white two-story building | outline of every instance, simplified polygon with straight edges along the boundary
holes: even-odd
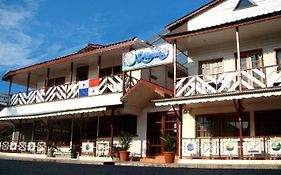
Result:
[[[174,97],[154,101],[156,106],[167,106],[180,107],[180,111],[182,126],[180,146],[181,148],[180,157],[187,158],[201,158],[205,157],[218,158],[260,158],[279,157],[281,153],[281,59],[281,0],[214,0],[198,9],[166,26],[170,32],[164,38],[182,51],[188,52],[188,76],[177,78]]]
[[[115,137],[123,130],[135,136],[130,150],[133,156],[152,157],[163,155],[164,145],[159,136],[167,134],[177,141],[176,151],[180,159],[191,158],[266,158],[281,157],[281,33],[281,0],[214,0],[165,27],[170,32],[163,37],[169,44],[151,46],[135,38],[106,46],[90,44],[76,53],[48,61],[10,71],[2,79],[10,82],[10,93],[14,83],[26,86],[26,91],[13,94],[9,93],[9,104],[0,113],[0,121],[11,122],[13,129],[11,139],[1,143],[1,151],[10,152],[46,152],[46,147],[52,144],[66,151],[74,145],[80,148],[81,156],[86,155],[94,158],[108,155],[117,143]],[[188,70],[180,65],[179,61],[188,62]],[[178,57],[179,52],[188,58]]]

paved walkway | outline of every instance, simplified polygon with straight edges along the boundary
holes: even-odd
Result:
[[[143,174],[148,175],[149,173],[160,174],[184,174],[188,172],[189,175],[193,173],[197,175],[204,174],[226,174],[237,174],[241,175],[246,174],[281,174],[281,160],[219,160],[197,159],[189,160],[191,159],[183,159],[178,162],[173,164],[155,163],[147,163],[131,161],[129,162],[115,162],[115,166],[109,165],[105,165],[106,163],[110,164],[111,159],[107,158],[96,161],[90,158],[86,159],[54,158],[47,158],[45,155],[29,154],[1,153],[0,154],[0,174],[2,175],[3,171],[7,175],[8,171],[11,171],[13,175],[25,171],[31,175],[30,170],[34,171],[35,174],[37,170],[44,168],[47,175],[48,174],[53,174],[47,169],[52,168],[59,170],[64,169],[66,170],[59,173],[60,175],[66,173],[69,175],[73,172],[67,172],[70,167],[75,172],[79,174],[79,167],[83,169],[89,169],[89,172],[99,173],[94,175],[99,175],[102,173],[109,174],[115,172],[121,173],[122,175],[129,174],[137,174],[133,171],[137,170],[138,174]]]

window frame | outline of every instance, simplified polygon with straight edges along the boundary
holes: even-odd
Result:
[[[248,55],[245,57],[249,58],[251,54],[252,55],[256,53],[259,53],[261,56],[261,66],[258,68],[263,68],[264,66],[263,51],[263,49],[256,49],[252,50],[243,51],[241,52],[240,50],[240,68],[241,66],[241,59],[242,55]],[[237,52],[234,53],[235,59],[235,67],[236,71],[238,67],[237,63],[238,64],[237,60],[238,60],[237,56]],[[248,69],[249,68],[245,69],[248,70]],[[252,67],[251,69],[253,69]]]
[[[248,8],[257,6],[257,4],[251,0],[249,0],[252,4],[247,6],[239,7],[240,3],[244,0],[239,0],[239,1],[236,6],[235,5],[234,11],[238,10],[247,9]]]
[[[202,69],[202,65],[204,64],[208,64],[221,62],[222,66],[222,72],[214,73],[211,74],[215,74],[222,73],[224,72],[223,57],[219,58],[218,58],[207,60],[205,60],[199,61],[198,68],[199,70],[198,71],[199,75],[203,75]]]
[[[224,121],[220,119],[220,118],[224,118],[228,117],[229,118],[234,119],[235,123],[235,125],[239,124],[238,118],[237,120],[235,120],[236,116],[235,117],[236,113],[219,113],[215,114],[204,114],[196,115],[195,118],[195,132],[196,138],[202,138],[219,137],[223,138],[226,137],[239,137],[239,135],[235,135],[235,130],[233,130],[233,134],[230,136],[224,136],[221,134],[226,132],[222,131],[223,127],[224,128],[222,121]],[[207,117],[208,118],[216,118],[221,120],[216,120],[221,122],[218,123],[219,126],[213,127],[216,128],[216,127],[220,129],[219,134],[219,136],[210,136],[211,133],[207,134],[204,134],[204,136],[200,136],[199,133],[198,127],[199,123],[198,122],[199,118],[202,118],[205,122],[203,123],[208,123],[208,121],[205,121]],[[250,136],[250,129],[251,125],[250,120],[250,113],[246,111],[242,113],[244,119],[247,117],[247,121],[249,126],[248,127],[248,131],[243,132],[243,135],[246,136]],[[209,124],[207,125],[210,125],[210,121]],[[245,120],[243,120],[244,123]],[[230,119],[229,121],[231,121]],[[207,128],[206,129],[207,131]]]

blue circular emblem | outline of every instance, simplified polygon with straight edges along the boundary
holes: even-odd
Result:
[[[189,143],[187,146],[187,150],[189,151],[193,151],[194,149],[194,147],[193,143]]]

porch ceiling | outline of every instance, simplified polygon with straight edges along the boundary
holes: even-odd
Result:
[[[178,36],[167,36],[167,39],[172,38],[176,39],[177,43],[177,47],[183,51],[186,51],[187,49],[200,48],[204,48],[205,46],[233,42],[234,46],[236,41],[235,34],[235,24],[231,27],[215,27],[211,29],[206,29],[205,31],[201,31],[188,33],[179,34],[175,34]],[[240,44],[247,40],[254,39],[268,35],[279,35],[281,28],[281,18],[275,18],[277,19],[265,20],[260,22],[244,25],[239,26]]]

